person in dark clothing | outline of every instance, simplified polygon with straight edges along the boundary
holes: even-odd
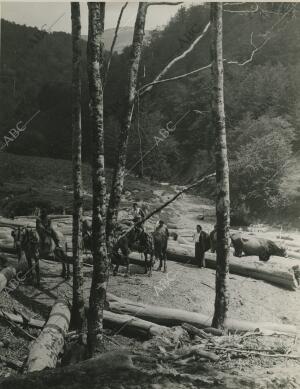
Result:
[[[209,235],[204,231],[202,229],[201,225],[197,225],[196,230],[196,231],[193,236],[193,240],[195,244],[195,258],[197,262],[199,267],[201,268],[205,267],[205,253],[207,250]]]

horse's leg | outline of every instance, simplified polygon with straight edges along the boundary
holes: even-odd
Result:
[[[126,268],[125,277],[129,277],[130,273],[130,267],[129,256],[127,253],[125,257]]]
[[[67,270],[67,279],[71,278],[70,277],[70,264],[68,263],[66,264]]]
[[[40,272],[39,261],[39,257],[36,255],[34,255],[35,266],[36,278],[36,283],[37,287],[40,287]]]
[[[161,271],[163,264],[163,255],[160,251],[159,257],[159,261],[160,261],[158,270]]]
[[[115,262],[115,266],[113,270],[113,276],[116,276],[118,272],[118,269],[120,264],[120,260],[118,252],[117,252],[113,250],[112,253],[112,258],[111,263],[112,265],[112,261],[114,257],[116,264]]]
[[[167,263],[166,265],[167,255],[166,251],[165,249],[163,257],[164,263],[164,273],[168,272],[167,271]]]
[[[148,276],[151,277],[152,275],[153,261],[153,252],[151,252],[150,255],[150,261],[149,268],[149,272]]]
[[[147,253],[144,253],[144,262],[145,270],[145,274],[147,274],[148,270],[147,255]]]
[[[130,249],[129,251],[128,241],[124,246],[120,248],[122,255],[125,259],[126,268],[125,277],[128,277],[130,273],[130,264],[129,255]]]
[[[61,277],[65,279],[66,277],[66,266],[63,260],[62,262],[62,268]]]
[[[32,282],[34,279],[34,274],[35,274],[33,265],[32,264],[32,259],[30,255],[29,254],[25,254],[26,256],[27,261],[28,265],[28,273],[31,280]]]

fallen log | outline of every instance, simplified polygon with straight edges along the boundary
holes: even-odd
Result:
[[[174,359],[176,359],[187,358],[191,356],[196,355],[199,357],[205,358],[211,360],[215,362],[219,360],[219,356],[212,352],[205,350],[204,349],[203,345],[194,345],[192,346],[184,347],[180,352],[181,355],[177,355]]]
[[[18,370],[20,370],[22,368],[23,364],[21,361],[14,359],[13,358],[0,355],[0,362],[5,363],[6,365]]]
[[[6,317],[10,319],[12,321],[18,324],[23,325],[24,325],[40,329],[45,325],[45,321],[31,318],[27,321],[28,320],[25,321],[23,317],[21,315],[12,313],[6,311],[0,310],[0,317]]]
[[[230,273],[253,278],[255,279],[267,281],[291,290],[297,290],[300,284],[299,274],[298,276],[299,269],[299,265],[293,265],[293,262],[282,258],[278,260],[274,261],[274,259],[266,262],[259,261],[257,257],[246,257],[238,258],[230,254],[230,263],[229,267]],[[194,254],[194,247],[191,245],[180,245],[175,242],[170,242],[167,253],[168,259],[173,261],[187,263],[196,265],[196,262]],[[206,266],[209,268],[216,269],[216,258],[215,254],[205,252]]]
[[[107,296],[107,300],[109,304],[109,309],[113,312],[123,314],[128,314],[160,325],[169,326],[175,326],[187,323],[199,328],[205,328],[211,326],[212,318],[200,313],[171,308],[143,304],[120,298],[108,293]],[[256,323],[231,319],[226,319],[225,328],[230,332],[242,333],[251,331],[264,330],[269,330],[292,334],[297,334],[297,328],[292,325],[281,324],[265,322],[260,322]]]
[[[120,333],[127,336],[144,339],[148,339],[154,336],[160,335],[168,329],[168,327],[163,326],[128,315],[119,314],[108,311],[104,311],[104,328],[111,329],[115,331],[116,333]],[[0,317],[4,317],[9,319],[11,321],[20,325],[24,325],[40,329],[44,327],[46,321],[31,318],[27,321],[20,315],[15,314],[0,310]]]
[[[39,371],[48,368],[55,368],[58,357],[62,350],[64,345],[64,339],[68,331],[70,320],[70,311],[66,301],[58,300],[54,305],[50,313],[49,319],[37,339],[31,345],[26,365],[26,371],[29,372]]]
[[[160,325],[131,316],[127,315],[114,313],[110,311],[104,311],[104,327],[115,330],[116,332],[131,336],[145,339],[149,339],[151,337],[163,334],[168,328]]]

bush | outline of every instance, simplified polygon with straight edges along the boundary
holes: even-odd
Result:
[[[271,210],[278,210],[278,208],[283,208],[287,205],[285,195],[280,188],[280,183],[285,171],[285,167],[291,156],[292,150],[292,142],[294,138],[294,130],[286,119],[279,117],[274,118],[266,116],[262,116],[256,120],[252,120],[248,117],[242,122],[237,130],[236,148],[232,154],[233,158],[230,162],[230,179],[232,206],[237,208],[243,206],[248,207],[251,213],[256,214],[267,213]]]

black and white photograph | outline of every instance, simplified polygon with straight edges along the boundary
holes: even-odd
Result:
[[[127,1],[16,1],[0,0],[0,389],[300,389],[300,110],[300,2]]]

